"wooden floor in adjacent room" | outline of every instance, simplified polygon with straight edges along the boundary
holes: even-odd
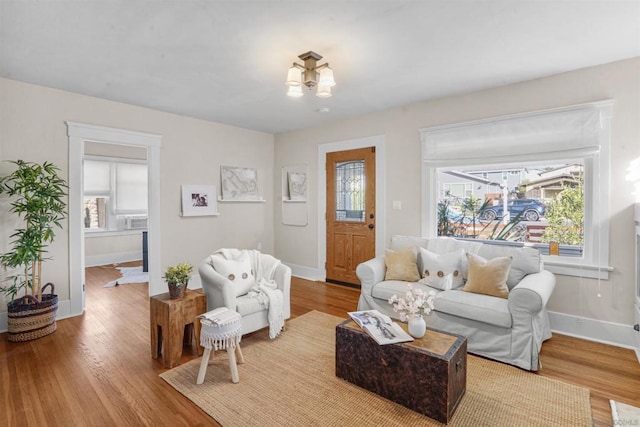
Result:
[[[216,426],[216,422],[161,379],[158,374],[165,371],[161,361],[151,358],[149,339],[149,309],[147,284],[136,284],[105,288],[103,284],[118,277],[120,273],[110,266],[87,268],[86,309],[84,315],[59,321],[57,331],[52,335],[28,343],[8,343],[6,334],[0,334],[0,426],[144,426],[153,425]],[[596,426],[612,426],[608,398],[640,407],[640,366],[633,351],[554,334],[543,346],[541,357],[543,368],[538,374],[590,388],[593,419]],[[293,318],[314,309],[342,317],[356,308],[359,291],[351,288],[293,278],[291,304]],[[184,348],[182,362],[197,357],[192,349]]]

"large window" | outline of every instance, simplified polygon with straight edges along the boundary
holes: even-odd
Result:
[[[88,157],[84,162],[84,226],[86,231],[114,231],[146,228],[147,218],[147,162],[141,161]]]
[[[455,169],[449,167],[437,168],[438,189],[439,189],[437,235],[470,239],[520,242],[536,247],[545,255],[575,257],[582,257],[584,246],[584,159],[572,159],[556,164],[530,162],[517,165],[503,165],[504,173],[494,174],[500,181],[496,182],[487,179],[489,167],[478,166]],[[453,177],[465,176],[474,183],[466,185],[469,191],[461,192],[448,182]]]
[[[611,102],[602,102],[437,127],[421,129],[423,161],[423,236],[443,235],[469,239],[493,240],[497,244],[533,246],[541,251],[547,268],[557,273],[590,277],[608,278],[608,195],[609,188],[608,151]],[[459,183],[471,184],[471,189],[462,191]]]

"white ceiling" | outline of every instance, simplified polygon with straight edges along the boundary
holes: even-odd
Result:
[[[640,55],[640,0],[555,0],[443,0],[401,1],[341,0],[201,1],[77,0],[0,0],[0,76],[8,78],[169,112],[271,133],[278,133],[420,101],[518,82]],[[337,84],[332,98],[319,99],[310,91],[297,100],[287,97],[284,82],[288,68],[298,55],[309,50],[317,51],[332,66]],[[327,106],[329,113],[317,112]]]

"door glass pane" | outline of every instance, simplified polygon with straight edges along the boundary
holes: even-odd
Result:
[[[352,161],[337,163],[335,173],[336,178],[335,205],[335,219],[340,221],[365,222],[365,189],[366,185],[365,178],[365,164],[364,160],[358,160]]]

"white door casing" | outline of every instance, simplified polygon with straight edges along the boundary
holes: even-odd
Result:
[[[84,232],[82,220],[83,194],[83,163],[85,142],[101,143],[142,147],[147,149],[148,177],[148,199],[149,219],[148,223],[149,287],[149,296],[163,292],[160,268],[160,152],[162,135],[152,134],[67,121],[69,145],[69,267],[70,293],[70,316],[81,315],[85,308],[84,245]]]

